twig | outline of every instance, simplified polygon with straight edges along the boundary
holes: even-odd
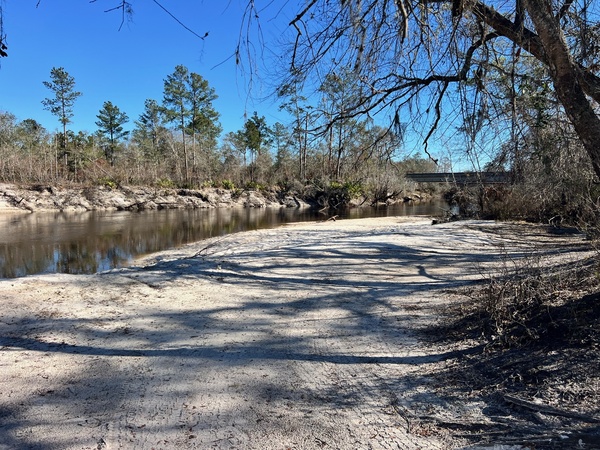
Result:
[[[207,37],[209,33],[207,31],[202,37],[183,23],[173,14],[166,8],[160,3],[156,0],[151,0],[158,6],[174,20],[182,27],[189,32],[198,38],[202,40],[203,40]]]
[[[600,423],[600,419],[592,416],[583,414],[554,407],[549,405],[536,403],[508,394],[503,395],[504,400],[515,405],[546,414],[565,417],[579,420],[590,423]]]
[[[201,256],[201,253],[207,250],[220,242],[228,237],[228,235],[227,235],[213,241],[209,244],[196,252],[195,254],[190,257],[184,259],[190,259],[195,258]]]

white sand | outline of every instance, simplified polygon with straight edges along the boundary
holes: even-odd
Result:
[[[444,367],[445,361],[457,356],[449,350],[420,342],[416,331],[438,319],[441,308],[454,298],[448,290],[485,275],[509,255],[512,261],[529,254],[532,227],[470,221],[433,226],[425,219],[386,218],[291,225],[276,229],[235,234],[151,256],[133,267],[90,276],[47,275],[0,281],[0,449],[168,449],[203,448],[272,449],[368,448],[439,449],[462,447],[463,443],[434,429],[424,428],[410,418],[426,413],[445,416],[479,414],[477,403],[447,404],[438,399],[428,374]],[[545,235],[536,240],[535,251],[552,253],[582,238]]]

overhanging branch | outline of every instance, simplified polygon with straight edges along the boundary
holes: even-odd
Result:
[[[532,55],[546,66],[550,65],[546,54],[539,37],[537,34],[521,25],[517,25],[501,14],[478,0],[477,1],[470,6],[471,11],[481,20],[494,30],[496,34],[507,38]],[[600,104],[600,78],[592,73],[584,67],[579,65],[577,74],[585,93]]]

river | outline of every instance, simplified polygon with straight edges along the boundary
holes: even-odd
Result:
[[[235,232],[273,227],[292,222],[324,220],[328,217],[314,210],[287,208],[276,209],[270,208],[226,208],[222,209],[148,211],[139,213],[129,212],[40,213],[0,214],[0,278],[13,278],[44,273],[90,274],[128,265],[137,257],[166,249],[178,247],[188,243]],[[338,212],[339,219],[387,216],[439,216],[445,204],[438,202],[405,204],[381,208],[356,208]]]

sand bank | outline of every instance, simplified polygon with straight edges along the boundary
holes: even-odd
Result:
[[[418,331],[439,319],[442,307],[457,299],[452,290],[490,274],[506,256],[516,260],[537,251],[549,258],[565,258],[582,237],[542,234],[531,226],[470,221],[433,226],[426,219],[384,218],[291,225],[276,229],[239,233],[147,257],[131,267],[89,276],[50,275],[0,281],[0,448],[79,449],[160,449],[215,448],[264,449],[376,448],[431,449],[461,448],[465,442],[410,420],[423,412],[449,417],[481,414],[482,405],[464,400],[449,404],[440,400],[429,375],[460,354],[460,349],[441,348],[420,341]]]

